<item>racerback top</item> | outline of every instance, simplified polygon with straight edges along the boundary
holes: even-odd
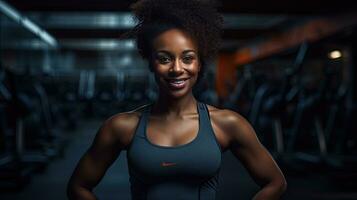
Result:
[[[197,109],[199,117],[199,129],[195,138],[190,142],[182,145],[171,147],[155,145],[147,137],[146,133],[148,117],[149,117],[152,105],[147,106],[144,110],[137,126],[135,134],[127,151],[127,156],[130,179],[132,200],[214,200],[219,183],[219,174],[221,163],[221,156],[222,152],[214,133],[210,121],[209,113],[206,105],[197,101]]]

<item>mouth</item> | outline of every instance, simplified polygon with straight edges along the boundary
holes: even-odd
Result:
[[[187,83],[187,80],[190,78],[182,78],[180,79],[165,79],[168,83],[170,87],[170,88],[175,89],[181,89],[185,87]]]

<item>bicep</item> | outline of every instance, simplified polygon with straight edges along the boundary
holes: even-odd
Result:
[[[240,118],[239,123],[240,124],[236,124],[235,133],[233,133],[233,139],[230,149],[232,152],[242,163],[256,182],[260,185],[264,185],[278,177],[283,176],[279,168],[270,154],[263,145],[262,145],[257,137],[255,132],[248,122],[244,119]]]
[[[118,143],[117,139],[108,125],[104,124],[100,129],[96,135],[92,144],[82,157],[76,167],[71,178],[70,183],[75,184],[82,187],[91,188],[95,187],[99,182],[102,178],[107,170],[110,166],[116,159],[119,155],[122,149]]]

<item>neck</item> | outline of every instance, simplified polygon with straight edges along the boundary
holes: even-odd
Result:
[[[158,99],[154,104],[152,110],[155,114],[170,116],[168,115],[175,116],[181,116],[185,114],[186,113],[195,113],[197,109],[197,101],[191,91],[191,93],[181,98],[174,98],[169,96],[162,93],[159,94],[159,98]]]

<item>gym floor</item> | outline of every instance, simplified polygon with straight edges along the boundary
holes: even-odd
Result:
[[[102,120],[90,120],[80,123],[80,128],[75,132],[71,133],[71,142],[66,149],[64,158],[59,158],[49,164],[46,170],[42,173],[35,175],[29,185],[19,192],[9,191],[2,191],[0,195],[0,199],[5,200],[27,200],[31,199],[44,200],[62,200],[66,199],[66,184],[76,164],[84,152],[89,146]],[[357,192],[349,192],[335,186],[336,184],[332,184],[324,173],[295,173],[289,172],[282,168],[286,176],[288,183],[288,189],[283,198],[291,200],[299,199],[312,200],[323,199],[330,200],[334,199],[343,200],[357,199]],[[221,172],[221,185],[218,194],[218,199],[226,200],[235,199],[251,199],[254,193],[258,191],[258,187],[238,161],[233,157],[231,153],[225,152]],[[95,191],[99,199],[112,200],[130,200],[130,191],[128,171],[126,163],[126,153],[124,151],[107,172],[105,176]]]

